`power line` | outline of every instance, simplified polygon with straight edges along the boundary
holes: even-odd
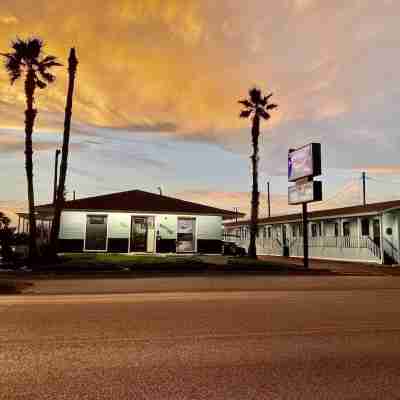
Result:
[[[374,177],[370,177],[369,179],[379,183],[390,184],[399,184],[400,186],[400,181],[398,181],[386,179],[385,180],[376,178]]]

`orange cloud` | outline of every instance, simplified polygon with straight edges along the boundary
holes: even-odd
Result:
[[[129,126],[172,126],[174,135],[217,142],[241,142],[239,129],[248,129],[248,121],[239,121],[237,100],[246,95],[248,88],[254,84],[274,92],[280,109],[264,127],[267,134],[274,128],[288,122],[336,118],[358,107],[361,99],[367,99],[366,90],[374,81],[379,88],[377,68],[366,69],[358,57],[368,55],[368,42],[360,40],[360,32],[366,24],[359,18],[361,9],[365,18],[373,19],[379,9],[379,16],[399,15],[400,6],[393,3],[363,6],[358,0],[341,4],[309,0],[292,0],[271,4],[265,13],[265,0],[250,0],[247,4],[225,0],[103,0],[100,7],[98,0],[70,0],[66,9],[64,0],[36,0],[33,8],[28,0],[3,0],[0,5],[0,51],[8,50],[10,40],[17,36],[40,35],[47,43],[46,51],[59,57],[65,64],[69,47],[76,46],[80,63],[78,71],[73,121],[94,126],[124,127]],[[37,101],[39,111],[38,128],[59,128],[62,124],[66,85],[66,72],[64,68],[57,71],[57,83],[39,94]],[[5,71],[0,67],[0,99],[6,99],[10,106],[2,107],[2,126],[21,126],[23,109],[24,97],[21,85],[10,88]],[[377,32],[371,40],[380,40],[392,26],[384,21],[385,30]],[[373,24],[384,22],[381,18]],[[371,49],[378,48],[373,42]]]

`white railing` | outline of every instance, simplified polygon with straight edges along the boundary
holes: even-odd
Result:
[[[313,237],[309,238],[309,248],[321,249],[325,248],[340,249],[353,249],[356,251],[359,249],[367,249],[369,254],[379,261],[381,258],[381,250],[379,246],[370,238],[366,236],[359,237],[355,236],[329,236],[325,237]],[[291,254],[296,254],[302,251],[303,245],[303,238],[298,238],[291,241],[289,246]]]

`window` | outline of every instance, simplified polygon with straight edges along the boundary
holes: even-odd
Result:
[[[267,235],[270,240],[272,237],[272,228],[269,226],[267,229]]]
[[[335,237],[338,237],[339,235],[339,226],[337,222],[335,222],[334,225],[334,233]]]
[[[297,227],[298,226],[294,225],[292,227],[292,234],[293,238],[296,238],[297,234]]]
[[[369,236],[369,219],[365,218],[364,217],[361,221],[361,235],[364,236]]]
[[[90,215],[86,217],[88,218],[88,223],[91,225],[101,225],[105,224],[106,218],[106,216]]]

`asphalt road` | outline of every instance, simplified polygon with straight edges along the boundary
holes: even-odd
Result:
[[[371,283],[368,287],[354,289],[348,284],[344,290],[335,289],[214,292],[121,294],[0,297],[0,399],[283,399],[400,399],[400,288]]]

